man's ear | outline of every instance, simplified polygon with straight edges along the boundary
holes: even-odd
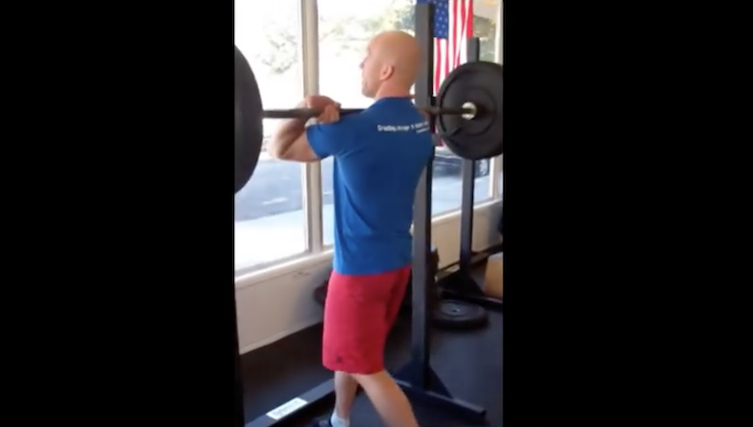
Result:
[[[383,81],[388,79],[392,77],[394,74],[395,70],[395,66],[390,64],[391,65],[386,65],[382,67],[380,75],[380,79]]]

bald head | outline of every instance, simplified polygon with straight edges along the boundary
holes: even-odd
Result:
[[[362,91],[365,96],[377,99],[384,97],[397,97],[408,96],[417,76],[419,62],[421,57],[421,49],[416,39],[409,34],[401,31],[387,31],[377,35],[368,44],[366,57],[361,65],[362,71]]]

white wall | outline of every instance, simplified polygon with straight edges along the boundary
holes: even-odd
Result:
[[[315,259],[297,263],[301,268],[256,276],[236,282],[236,301],[238,314],[239,342],[242,354],[272,343],[300,330],[322,321],[322,309],[313,301],[312,291],[326,279],[331,267],[332,258],[329,252]],[[435,219],[432,229],[432,241],[438,247],[440,258],[440,268],[457,261],[459,257],[460,231],[460,220],[459,213],[448,217]],[[501,212],[501,200],[493,203],[477,206],[475,210],[473,243],[474,250],[484,250],[501,241],[497,228]]]

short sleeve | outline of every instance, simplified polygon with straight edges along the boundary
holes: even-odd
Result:
[[[354,147],[358,140],[359,119],[358,115],[343,116],[339,122],[328,124],[320,124],[309,126],[306,130],[307,139],[313,151],[321,160],[331,156],[341,156]]]

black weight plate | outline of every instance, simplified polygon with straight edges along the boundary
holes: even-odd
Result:
[[[446,299],[439,302],[438,306],[434,309],[432,319],[432,325],[441,329],[475,329],[483,327],[487,324],[488,319],[488,315],[486,311],[483,307],[463,301]]]
[[[328,282],[325,282],[325,283],[316,288],[315,289],[313,293],[314,300],[321,306],[323,307],[326,301],[327,289]]]
[[[431,283],[435,283],[434,279],[439,269],[440,258],[439,260],[438,248],[434,245],[431,245],[430,249],[429,262],[427,265],[427,269],[428,275],[431,279]],[[403,299],[401,308],[407,314],[412,304],[412,284],[413,282],[412,269],[408,279],[406,291]],[[436,290],[432,289],[429,293],[430,296],[434,296]],[[431,305],[431,301],[429,301],[429,305]]]
[[[503,80],[502,65],[490,62],[469,62],[458,66],[446,77],[441,86],[437,98],[437,107],[442,108],[462,108],[465,103],[470,102],[476,105],[478,112],[473,119],[467,120],[458,115],[437,115],[436,122],[439,135],[442,140],[453,153],[462,158],[472,160],[488,159],[502,154],[502,136],[503,122],[502,118]]]
[[[255,77],[246,59],[236,45],[235,50],[234,106],[235,114],[235,173],[234,188],[236,193],[243,188],[253,174],[260,155],[263,138],[263,127],[262,123],[263,111],[260,93]]]

